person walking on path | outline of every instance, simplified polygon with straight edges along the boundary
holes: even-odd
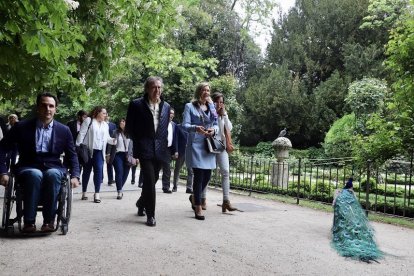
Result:
[[[114,167],[112,163],[108,163],[106,164],[107,168],[108,184],[108,186],[111,186],[115,183],[114,178]],[[116,124],[110,121],[110,117],[108,113],[105,119],[108,125],[109,135],[113,138],[115,138],[114,133],[114,132],[117,128]]]
[[[183,127],[189,132],[187,144],[186,157],[186,165],[193,170],[194,177],[193,182],[193,194],[189,198],[192,203],[192,207],[195,212],[195,218],[199,220],[203,220],[206,218],[202,215],[201,198],[202,192],[210,180],[211,174],[211,170],[216,168],[216,158],[215,154],[209,153],[206,148],[206,137],[214,137],[218,131],[217,118],[217,114],[213,103],[210,96],[210,85],[204,82],[197,85],[193,101],[185,105],[183,117]]]
[[[238,209],[231,205],[229,198],[230,182],[229,176],[230,174],[229,167],[230,169],[229,161],[229,157],[228,152],[225,150],[220,153],[216,154],[216,158],[217,164],[220,170],[221,178],[221,183],[223,194],[222,212],[231,211],[235,211]],[[222,93],[217,92],[212,95],[212,99],[215,105],[217,111],[218,117],[218,131],[216,135],[217,139],[222,141],[227,149],[226,138],[226,131],[230,132],[232,129],[232,124],[228,117],[227,111],[226,111],[224,103],[224,97]],[[207,187],[203,190],[202,201],[202,209],[205,210],[206,208],[206,195]]]
[[[116,143],[115,139],[111,138],[109,134],[108,125],[105,121],[106,115],[106,109],[100,106],[96,106],[90,113],[91,117],[86,118],[83,122],[76,141],[76,146],[80,146],[81,143],[87,145],[90,153],[90,160],[85,164],[83,164],[82,183],[82,200],[87,200],[88,198],[86,195],[88,183],[92,169],[94,174],[93,179],[95,188],[94,199],[95,203],[101,203],[100,194],[100,190],[103,179],[103,168],[104,164],[106,147],[107,143],[114,144]]]
[[[168,162],[163,163],[163,167],[162,168],[163,172],[162,177],[162,189],[164,193],[171,194],[172,192],[176,192],[177,190],[176,186],[173,187],[173,191],[170,190],[171,170],[171,160],[173,159],[177,159],[178,155],[177,147],[176,128],[176,123],[172,121],[174,117],[175,113],[175,111],[171,106],[170,108],[170,112],[168,130],[168,148],[170,152],[170,158]]]
[[[127,161],[129,156],[133,156],[133,144],[132,142],[125,133],[125,119],[121,119],[117,128],[112,136],[116,138],[116,145],[112,145],[108,144],[107,149],[107,163],[112,163],[115,171],[115,180],[117,191],[117,199],[120,200],[123,198],[123,187],[128,177],[130,169],[130,165]]]
[[[164,162],[168,162],[171,154],[168,148],[168,128],[169,122],[170,106],[162,97],[163,79],[156,76],[152,76],[147,78],[144,84],[144,96],[130,102],[127,113],[126,124],[126,132],[132,140],[134,145],[134,156],[139,158],[141,169],[141,174],[143,174],[143,184],[142,193],[136,204],[141,214],[144,208],[147,215],[147,220],[146,224],[149,226],[156,226],[155,214],[156,196],[155,185],[159,178],[159,173]]]
[[[175,127],[177,135],[177,140],[178,156],[176,160],[174,169],[173,186],[173,191],[176,191],[180,172],[182,167],[183,167],[185,160],[185,154],[188,136],[188,133],[181,124],[176,124],[176,127]],[[192,194],[193,192],[193,172],[191,167],[187,167],[186,166],[187,170],[186,193]]]

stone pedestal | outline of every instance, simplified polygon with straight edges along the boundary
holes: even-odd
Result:
[[[271,180],[272,186],[277,187],[282,189],[286,189],[288,184],[289,176],[289,166],[287,162],[277,162],[272,164],[272,171]]]
[[[285,137],[278,137],[272,144],[276,154],[277,162],[273,164],[272,170],[271,181],[272,185],[283,189],[287,188],[288,183],[289,179],[289,165],[285,161],[289,156],[289,151],[292,147],[291,141]]]

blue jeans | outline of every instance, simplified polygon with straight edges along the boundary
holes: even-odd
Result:
[[[115,180],[118,193],[119,192],[121,192],[124,185],[128,177],[130,168],[125,161],[126,161],[126,153],[124,152],[117,152],[114,158],[113,165],[115,172]]]
[[[30,168],[23,168],[17,176],[18,181],[21,183],[23,189],[24,217],[24,223],[29,224],[34,224],[36,219],[36,213],[39,202],[43,204],[43,215],[44,223],[54,223],[57,207],[57,200],[61,185],[62,179],[64,176],[60,170],[56,169],[48,169],[42,172],[42,170]]]
[[[102,150],[98,150],[94,149],[92,158],[90,159],[88,163],[84,165],[84,169],[82,175],[82,192],[86,192],[87,190],[89,180],[92,169],[93,168],[94,175],[93,179],[95,188],[95,193],[99,193],[102,181],[103,181],[103,169],[104,161],[102,153]]]

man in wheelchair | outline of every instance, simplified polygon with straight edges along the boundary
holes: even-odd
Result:
[[[62,178],[66,178],[67,169],[61,161],[61,155],[65,152],[65,164],[69,166],[70,179],[70,183],[73,188],[79,186],[79,165],[71,132],[67,126],[58,122],[54,118],[58,102],[56,96],[46,92],[37,96],[36,104],[37,112],[36,118],[22,121],[15,124],[7,134],[0,142],[0,185],[7,186],[9,182],[9,177],[6,165],[5,155],[16,143],[19,153],[19,161],[13,169],[13,173],[23,189],[23,218],[24,224],[22,232],[27,233],[31,233],[36,231],[36,214],[40,197],[42,200],[43,224],[41,228],[41,232],[50,232],[54,231],[54,224],[56,213],[58,196],[62,182]]]

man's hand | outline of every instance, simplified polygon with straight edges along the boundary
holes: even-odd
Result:
[[[80,184],[79,179],[75,177],[73,178],[72,179],[71,177],[70,182],[72,186],[72,188],[77,188]]]

